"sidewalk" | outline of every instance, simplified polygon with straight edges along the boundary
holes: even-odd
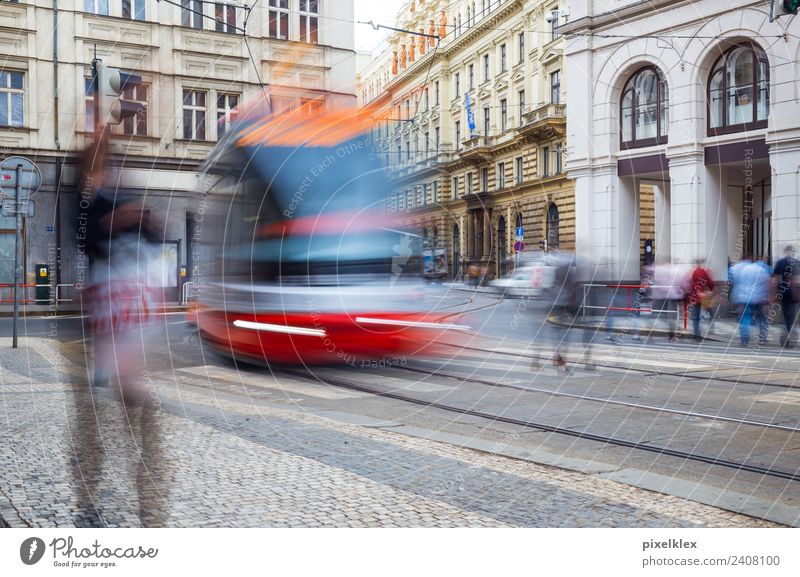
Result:
[[[598,330],[602,332],[613,332],[617,339],[656,336],[668,338],[670,331],[667,315],[641,315],[637,316],[621,314],[613,315],[613,328],[609,331],[607,316],[585,315],[578,314],[575,318],[570,315],[551,315],[547,321],[559,327]],[[736,347],[740,347],[740,334],[738,317],[730,315],[716,317],[712,322],[706,318],[701,319],[700,332],[702,340],[723,343]],[[750,347],[782,348],[785,335],[785,329],[781,318],[772,323],[768,328],[767,343],[757,346],[758,328],[754,325],[750,331]],[[691,319],[687,319],[685,329],[682,317],[676,325],[678,338],[685,339],[693,339],[693,328]]]

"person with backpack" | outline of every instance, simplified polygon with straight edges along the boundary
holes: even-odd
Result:
[[[786,331],[784,343],[784,348],[793,348],[792,335],[797,313],[797,304],[800,288],[800,273],[797,269],[798,263],[795,257],[795,247],[789,244],[784,251],[784,257],[777,262],[773,271],[773,294],[776,302],[782,310]]]
[[[688,305],[688,309],[693,325],[693,333],[696,341],[701,341],[700,330],[700,322],[702,314],[702,310],[711,306],[715,288],[715,284],[709,272],[704,266],[705,260],[701,258],[696,260],[696,267],[692,272],[686,290],[686,296]]]

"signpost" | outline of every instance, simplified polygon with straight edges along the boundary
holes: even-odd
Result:
[[[23,271],[22,244],[21,236],[24,217],[34,217],[34,202],[28,199],[40,188],[42,179],[41,173],[37,165],[25,157],[13,156],[0,162],[0,189],[6,198],[11,197],[10,190],[14,188],[13,201],[4,199],[2,209],[3,216],[14,216],[16,221],[16,228],[14,280],[12,291],[12,295],[14,309],[13,316],[12,348],[17,348],[18,341],[19,293],[19,286],[22,282]]]

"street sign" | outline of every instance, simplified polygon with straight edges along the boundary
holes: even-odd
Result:
[[[1,212],[3,217],[11,217],[15,216],[19,213],[22,217],[33,218],[35,214],[35,204],[33,200],[21,200],[17,209],[17,202],[7,199],[2,202],[2,207]]]
[[[515,242],[514,247],[515,252],[522,252],[524,249],[524,243],[520,241],[516,241],[518,242]]]
[[[21,165],[19,180],[21,198],[26,198],[33,195],[39,188],[42,182],[42,177],[39,168],[30,160],[26,158],[18,156],[14,156],[4,159],[0,164],[0,189],[4,195],[13,196],[16,194],[17,180],[17,168]]]
[[[524,235],[524,228],[522,227],[517,227],[515,228],[516,232],[516,236],[519,237],[523,237]]]

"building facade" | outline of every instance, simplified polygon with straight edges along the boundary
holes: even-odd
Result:
[[[623,0],[615,2],[571,1],[572,17],[561,31],[570,38],[566,50],[570,104],[567,119],[567,138],[570,143],[568,175],[576,184],[577,249],[599,263],[599,279],[636,279],[646,235],[658,262],[689,264],[697,258],[707,258],[716,279],[725,279],[727,263],[748,256],[770,259],[781,255],[784,246],[800,242],[800,90],[798,70],[800,59],[800,19],[788,15],[770,23],[768,1],[736,1],[723,4],[710,1]],[[646,205],[654,211],[655,230],[642,233],[637,217]]]
[[[389,203],[389,210],[407,213],[409,223],[419,231],[425,248],[445,249],[451,278],[458,278],[471,268],[485,271],[490,279],[513,268],[516,230],[521,227],[526,250],[573,250],[575,236],[573,187],[566,177],[564,41],[559,29],[567,20],[555,0],[479,0],[475,1],[419,0],[405,3],[394,27],[419,34],[398,32],[389,37],[388,46],[361,74],[359,101],[385,110],[374,137],[395,177],[397,188]]]
[[[85,264],[81,254],[81,200],[75,191],[76,157],[92,138],[94,110],[91,70],[93,57],[105,65],[141,75],[144,84],[122,96],[146,103],[146,111],[113,128],[111,143],[113,180],[121,193],[141,197],[147,210],[165,219],[164,252],[170,262],[164,283],[177,289],[181,266],[193,271],[191,244],[203,212],[198,203],[198,168],[232,121],[241,105],[261,100],[267,87],[273,109],[292,108],[311,98],[319,100],[320,106],[356,104],[353,0],[265,0],[246,10],[243,4],[182,0],[171,2],[151,0],[38,0],[30,2],[3,2],[0,8],[0,42],[4,56],[0,66],[0,151],[2,158],[20,154],[36,162],[43,174],[43,185],[34,198],[36,215],[26,220],[24,235],[26,280],[31,283],[35,264],[48,264],[52,280],[62,285],[80,284],[85,277]],[[0,224],[0,283],[9,283],[13,277],[13,218],[3,218]],[[58,294],[67,299],[72,287],[64,286]],[[0,299],[8,299],[7,292],[0,292]]]

